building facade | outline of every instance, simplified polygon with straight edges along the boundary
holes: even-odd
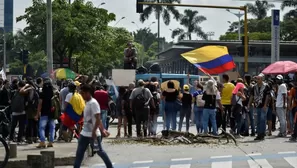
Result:
[[[13,30],[13,6],[14,0],[0,0],[0,27],[2,30],[3,32],[3,27],[5,28],[5,32],[12,32]]]
[[[202,40],[196,41],[189,41],[181,41],[177,43],[172,47],[158,54],[159,59],[155,61],[159,63],[161,67],[163,73],[176,73],[181,74],[185,73],[198,74],[200,73],[196,67],[191,64],[181,56],[181,54],[204,46],[211,45],[218,45],[227,46],[230,54],[237,66],[234,70],[240,73],[244,73],[244,49],[240,41],[206,41]],[[259,73],[267,66],[271,63],[271,45],[270,41],[250,41],[249,44],[248,70],[250,74],[255,75]],[[280,60],[289,60],[297,62],[297,42],[280,42]]]

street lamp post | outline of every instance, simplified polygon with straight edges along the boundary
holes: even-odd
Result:
[[[240,31],[241,27],[241,22],[240,24],[241,19],[240,19],[244,14],[245,13],[240,13],[240,11],[237,13],[232,12],[228,9],[225,10],[232,14],[238,17],[238,39],[241,40],[241,29]]]
[[[114,27],[122,20],[126,18],[124,17],[123,17],[119,20],[118,20],[114,26]]]
[[[144,57],[144,40],[145,36],[143,34],[141,38],[143,39],[141,41],[143,42],[141,42],[143,47],[142,52],[141,64],[143,67]],[[151,26],[152,25],[156,22],[153,22],[146,27],[143,29],[148,28],[148,30]],[[136,25],[136,26],[139,30],[140,28],[138,25],[139,24],[136,24],[133,20],[131,23]]]

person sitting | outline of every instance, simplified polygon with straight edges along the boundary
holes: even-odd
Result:
[[[130,41],[127,45],[127,47],[124,51],[124,69],[136,69],[137,65],[137,60],[136,55],[137,57],[137,52],[136,48],[134,48],[132,43]]]

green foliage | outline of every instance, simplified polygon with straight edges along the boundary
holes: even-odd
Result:
[[[248,36],[249,36],[249,40],[270,40],[271,38],[271,33],[263,32],[264,33],[260,32],[252,32],[254,33],[249,33]],[[222,40],[238,40],[238,33],[226,33],[225,35],[221,35],[219,39]]]
[[[264,1],[256,0],[254,4],[248,3],[246,5],[248,8],[248,13],[249,13],[256,17],[258,21],[259,20],[264,19],[267,15],[267,11],[271,10],[270,9],[275,7],[274,4],[269,3],[266,1]]]
[[[144,50],[147,51],[152,44],[157,41],[157,35],[156,33],[152,33],[150,28],[143,28],[145,29],[140,29],[135,32],[132,33],[134,37],[134,41],[140,44],[142,44],[142,42],[144,46]]]

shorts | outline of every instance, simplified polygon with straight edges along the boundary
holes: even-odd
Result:
[[[124,111],[122,110],[117,110],[117,117],[122,117],[126,116],[126,113],[124,109]]]
[[[77,122],[76,122],[70,118],[70,116],[65,113],[63,113],[60,118],[62,123],[62,124],[68,128],[73,128],[77,123],[82,124],[83,122],[83,117]]]

